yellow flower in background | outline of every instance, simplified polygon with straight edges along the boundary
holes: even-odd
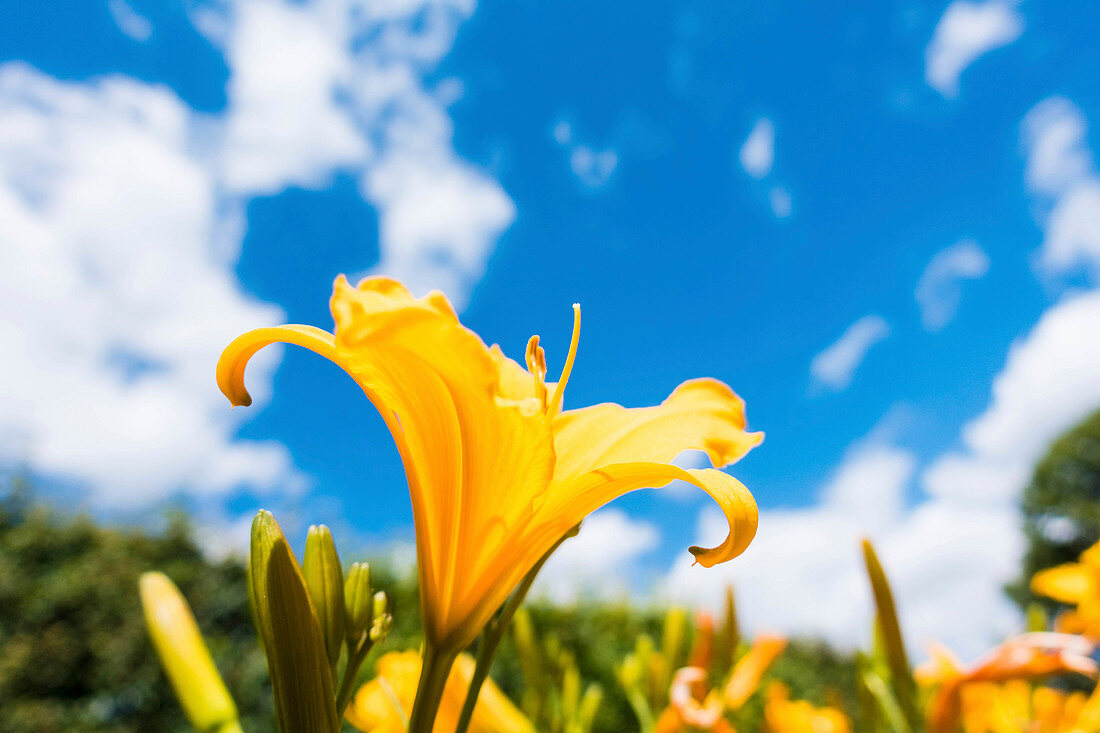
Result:
[[[755,639],[750,649],[735,665],[724,690],[724,700],[728,709],[735,710],[739,709],[757,689],[765,672],[786,647],[787,643],[786,639],[772,635],[763,634]]]
[[[1069,693],[1047,687],[1033,688],[1030,683],[1022,680],[1012,680],[1000,684],[987,682],[968,685],[962,692],[961,699],[962,712],[961,719],[963,733],[1094,733],[1100,730],[1100,700],[1094,692],[1091,697],[1082,692]]]
[[[196,730],[212,733],[241,733],[237,709],[215,665],[189,606],[177,587],[165,574],[157,572],[146,572],[140,576],[139,586],[141,602],[149,636],[178,699],[188,719]]]
[[[1058,616],[1057,627],[1059,631],[1083,634],[1094,640],[1100,640],[1100,542],[1081,553],[1078,563],[1068,563],[1035,573],[1031,582],[1031,589],[1035,593],[1074,607],[1073,611],[1068,611]]]
[[[685,382],[657,407],[627,409],[612,403],[562,412],[563,393],[575,358],[579,333],[579,309],[575,310],[573,335],[560,382],[547,384],[545,354],[534,336],[527,345],[526,369],[463,327],[445,297],[437,292],[415,299],[398,281],[370,277],[354,288],[342,277],[336,281],[331,302],[335,335],[314,327],[294,325],[260,329],[244,334],[227,347],[218,363],[218,384],[234,406],[251,404],[242,380],[246,362],[260,348],[279,341],[307,347],[339,365],[358,383],[389,426],[406,468],[415,524],[422,613],[429,642],[435,649],[456,650],[470,643],[521,580],[556,542],[593,510],[634,489],[663,486],[678,479],[697,485],[716,500],[729,522],[729,536],[715,549],[690,548],[699,563],[708,567],[740,555],[754,536],[759,515],[752,495],[739,481],[716,469],[685,470],[669,464],[682,450],[705,450],[717,468],[736,461],[763,439],[759,433],[746,433],[742,400],[726,386],[709,378]]]
[[[779,682],[773,682],[768,689],[764,713],[767,729],[771,733],[851,733],[850,721],[844,713],[837,709],[829,706],[817,707],[805,700],[790,700],[788,687]]]
[[[407,719],[412,707],[421,670],[421,656],[416,651],[387,653],[377,661],[375,678],[360,688],[346,712],[347,720],[356,728],[367,733],[405,733]],[[489,678],[483,685],[468,729],[468,733],[534,733],[534,728],[517,708]],[[439,733],[451,733],[455,730],[475,666],[474,659],[465,653],[457,658],[448,678],[433,730]]]
[[[916,671],[916,677],[922,685],[935,688],[927,706],[928,729],[932,733],[953,733],[963,715],[965,697],[969,688],[979,683],[1001,683],[1019,680],[1029,680],[1065,672],[1075,672],[1093,677],[1097,675],[1097,664],[1089,657],[1095,647],[1082,637],[1059,633],[1037,632],[1020,635],[1008,640],[965,669],[959,663],[947,650],[937,646],[931,650],[932,660]]]

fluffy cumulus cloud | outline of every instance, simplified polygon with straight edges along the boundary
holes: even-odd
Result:
[[[960,77],[963,71],[980,57],[988,52],[1011,43],[1020,37],[1024,29],[1024,19],[1012,0],[985,0],[979,3],[968,0],[954,0],[946,9],[936,26],[925,54],[925,77],[928,84],[946,97],[958,96]]]
[[[916,287],[915,297],[919,306],[924,327],[930,331],[938,331],[947,325],[955,316],[961,299],[963,281],[978,279],[985,275],[989,267],[989,258],[977,243],[971,240],[963,240],[935,254],[923,272]]]
[[[363,197],[379,209],[381,258],[376,270],[408,280],[415,291],[445,288],[462,308],[498,237],[514,218],[514,205],[492,177],[455,154],[447,105],[454,99],[455,82],[425,83],[475,5],[470,0],[395,0],[391,2],[242,0],[193,8],[194,23],[223,50],[230,70],[225,111],[198,115],[168,89],[121,76],[67,84],[16,62],[0,65],[0,252],[0,299],[6,318],[0,325],[0,460],[91,489],[93,501],[124,507],[145,505],[178,491],[219,497],[237,488],[299,490],[304,484],[281,445],[233,440],[238,421],[212,383],[210,370],[222,346],[243,329],[282,320],[280,310],[241,293],[233,271],[240,249],[247,199],[293,186],[325,187],[337,171],[359,176]],[[125,2],[111,6],[119,28],[139,41],[152,32]],[[249,381],[262,401],[277,351],[258,361]]]
[[[873,346],[890,335],[890,326],[882,317],[875,315],[866,315],[850,325],[837,340],[814,357],[810,365],[810,372],[813,390],[825,389],[835,391],[846,389],[851,383],[855,373]]]
[[[232,442],[235,420],[211,380],[211,368],[222,346],[244,328],[281,320],[279,309],[255,302],[242,293],[230,269],[240,242],[228,239],[214,180],[205,166],[188,152],[193,145],[191,112],[169,91],[118,77],[85,84],[62,84],[22,64],[0,66],[0,244],[6,264],[0,271],[3,348],[0,352],[0,443],[11,461],[23,461],[38,472],[91,483],[103,502],[148,503],[184,486],[200,492],[224,492],[243,482],[265,487],[283,486],[280,476],[295,476],[285,450],[277,445]],[[261,364],[254,383],[262,385],[270,368]]]
[[[1087,141],[1087,123],[1080,109],[1070,101],[1061,97],[1052,97],[1036,105],[1025,118],[1022,125],[1022,137],[1026,158],[1026,187],[1034,198],[1036,214],[1044,229],[1044,238],[1038,262],[1045,273],[1056,274],[1083,267],[1095,280],[1100,281],[1100,182]]]
[[[373,270],[403,279],[415,293],[442,288],[462,309],[474,284],[480,279],[497,238],[515,220],[515,206],[494,178],[454,153],[448,106],[459,84],[449,79],[432,86],[424,81],[450,49],[459,26],[475,11],[472,0],[400,0],[378,3],[355,0],[303,3],[268,0],[241,0],[216,12],[208,9],[198,15],[199,23],[224,50],[231,70],[229,106],[221,133],[225,136],[224,180],[236,192],[246,195],[276,191],[290,185],[321,187],[340,169],[359,176],[362,195],[379,210],[381,260]]]
[[[598,511],[584,520],[579,535],[565,541],[546,564],[531,591],[533,595],[545,597],[558,602],[571,602],[583,597],[600,598],[621,598],[629,595],[631,588],[629,572],[643,555],[655,549],[659,541],[659,533],[651,523],[633,519],[620,510],[611,508]]]

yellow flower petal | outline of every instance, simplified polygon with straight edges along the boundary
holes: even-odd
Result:
[[[420,673],[421,657],[416,651],[386,653],[377,661],[375,678],[361,687],[348,707],[346,718],[356,729],[370,733],[405,733],[405,722],[414,700]],[[500,690],[491,679],[485,679],[467,733],[533,733],[534,729],[521,712]],[[476,663],[470,655],[464,654],[458,657],[448,679],[433,730],[437,733],[454,733]]]
[[[763,433],[745,433],[744,403],[729,387],[714,379],[699,379],[683,382],[660,406],[628,409],[615,404],[602,404],[562,413],[555,421],[555,447],[559,456],[554,479],[560,481],[609,464],[645,462],[669,463],[685,450],[705,450],[714,466],[720,468],[735,462],[763,440]]]
[[[755,639],[751,648],[736,664],[724,691],[725,702],[729,709],[737,710],[745,703],[757,688],[765,672],[788,644],[784,638],[767,635],[760,635]]]
[[[1092,574],[1085,565],[1077,563],[1069,563],[1038,572],[1032,577],[1031,588],[1034,593],[1052,598],[1063,603],[1074,604],[1078,603],[1090,593],[1092,588]]]
[[[711,549],[696,547],[688,548],[698,563],[706,567],[732,559],[744,551],[755,535],[758,523],[758,508],[752,495],[740,481],[716,469],[687,470],[661,463],[625,463],[605,466],[580,475],[561,484],[556,483],[550,487],[550,494],[540,513],[548,526],[559,523],[551,532],[574,525],[593,511],[614,499],[634,490],[645,488],[659,488],[677,479],[693,484],[710,495],[718,504],[728,522],[729,533],[722,544]]]

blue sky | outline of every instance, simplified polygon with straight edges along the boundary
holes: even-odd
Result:
[[[12,352],[0,359],[0,461],[38,476],[53,493],[112,516],[152,516],[168,501],[195,509],[212,537],[238,532],[257,505],[276,507],[292,522],[332,522],[350,543],[405,547],[411,521],[401,465],[383,425],[349,379],[310,353],[273,354],[249,375],[258,406],[229,412],[211,375],[219,348],[243,329],[284,320],[330,326],[326,303],[334,274],[380,272],[450,293],[470,328],[517,356],[531,333],[541,333],[554,373],[565,354],[573,301],[583,304],[584,330],[567,403],[654,404],[687,377],[709,375],[728,381],[748,402],[750,426],[768,433],[764,445],[734,468],[764,509],[757,547],[713,576],[687,567],[685,547],[715,528],[707,498],[681,490],[637,493],[599,514],[548,572],[543,591],[563,600],[594,588],[656,592],[687,602],[712,603],[727,576],[737,581],[751,622],[856,642],[867,612],[854,539],[869,532],[895,567],[913,634],[977,646],[1016,619],[997,593],[1020,549],[1012,501],[1043,443],[1100,402],[1100,308],[1095,287],[1100,264],[1100,188],[1094,164],[1100,57],[1089,2],[852,2],[843,12],[793,3],[656,2],[642,5],[435,0],[294,3],[266,0],[180,5],[120,0],[42,4],[15,0],[0,7],[0,242],[10,257],[0,322]],[[967,599],[976,617],[960,624],[950,612]]]

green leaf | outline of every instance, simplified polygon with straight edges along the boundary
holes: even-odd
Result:
[[[863,553],[876,607],[876,620],[890,675],[890,688],[911,730],[919,729],[922,720],[916,704],[916,687],[906,652],[896,610],[893,594],[881,564],[869,540],[864,539],[862,543]]]

